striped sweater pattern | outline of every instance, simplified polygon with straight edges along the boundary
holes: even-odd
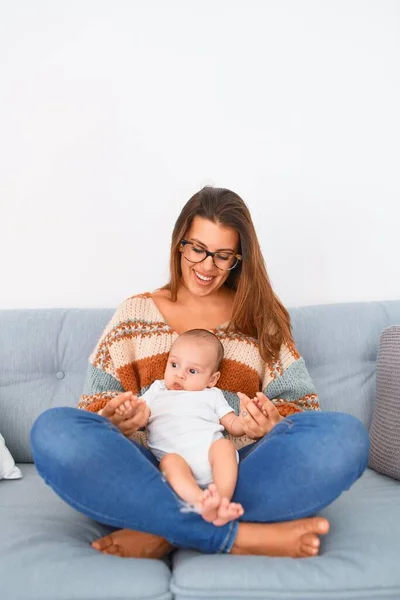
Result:
[[[141,396],[155,380],[163,378],[170,348],[178,335],[167,323],[151,297],[150,292],[130,297],[120,305],[107,325],[90,358],[83,394],[79,400],[78,408],[96,412],[103,408],[110,399],[125,391],[131,391]],[[277,407],[282,416],[305,410],[319,410],[318,396],[303,359],[293,345],[283,344],[278,354],[266,362],[261,358],[257,340],[249,336],[229,330],[227,325],[222,325],[212,330],[224,346],[224,358],[220,369],[221,375],[217,385],[234,411],[239,414],[239,400],[236,392],[242,392],[252,398],[261,390]]]

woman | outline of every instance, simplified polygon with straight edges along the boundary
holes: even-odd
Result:
[[[320,412],[316,393],[303,361],[293,343],[289,315],[272,290],[249,211],[240,196],[226,189],[204,188],[190,199],[181,212],[172,235],[170,283],[162,289],[130,298],[122,303],[107,326],[90,359],[85,392],[78,408],[53,408],[40,415],[33,427],[31,437],[34,458],[39,473],[61,498],[90,518],[117,528],[115,532],[93,543],[93,547],[103,552],[122,556],[161,557],[173,547],[193,548],[208,553],[261,554],[272,556],[307,557],[318,553],[321,535],[328,533],[329,524],[326,519],[312,516],[333,501],[363,473],[367,463],[369,442],[366,430],[358,420],[348,414]],[[143,410],[131,395],[143,393],[154,380],[162,378],[169,349],[177,335],[192,328],[205,328],[213,331],[224,345],[225,354],[218,386],[241,419],[248,443],[241,448],[238,481],[233,501],[241,503],[246,511],[242,518],[220,527],[208,523],[195,513],[180,511],[179,500],[160,473],[157,461],[144,446],[128,438],[143,425]],[[128,400],[136,406],[135,415],[127,420],[115,413],[116,407]],[[261,405],[252,401],[258,391],[264,392]],[[238,391],[250,398],[243,397],[239,406]]]

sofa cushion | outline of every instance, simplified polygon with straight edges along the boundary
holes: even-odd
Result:
[[[94,347],[113,311],[93,309],[42,309],[38,310],[0,310],[0,429],[7,441],[8,448],[17,462],[32,462],[29,435],[33,423],[38,415],[48,408],[56,406],[76,406],[83,388],[88,358]]]
[[[371,443],[369,461],[370,467],[381,473],[400,480],[400,324],[385,329],[382,333],[379,348],[376,373],[376,402],[370,432]]]
[[[376,361],[380,336],[383,329],[400,321],[400,301],[335,304],[294,308],[290,310],[295,338],[299,352],[304,359],[316,386],[322,410],[329,410],[347,412],[359,418],[369,430],[375,398],[375,379]]]
[[[16,481],[0,480],[0,597],[6,600],[79,600],[170,600],[172,596],[169,591],[170,570],[165,561],[143,559],[137,560],[105,555],[93,549],[90,545],[93,540],[113,530],[108,527],[98,524],[71,508],[55,495],[39,476],[31,463],[22,465],[24,478]]]
[[[180,550],[174,556],[171,589],[177,600],[246,600],[251,599],[276,600],[280,599],[317,600],[324,598],[331,600],[376,600],[383,599],[398,600],[400,596],[400,572],[398,565],[400,550],[400,483],[368,469],[348,492],[344,493],[320,514],[328,518],[331,524],[330,534],[322,537],[320,556],[304,559],[222,555],[202,555],[194,551]]]

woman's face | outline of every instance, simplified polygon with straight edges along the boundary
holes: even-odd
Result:
[[[203,248],[212,252],[230,250],[237,253],[239,244],[239,233],[235,230],[215,223],[201,217],[195,216],[189,229],[185,234],[184,239],[195,243],[199,248]],[[181,266],[183,283],[188,290],[195,296],[206,296],[218,290],[225,282],[229,275],[230,271],[221,271],[213,263],[212,257],[208,256],[205,260],[199,263],[190,263],[181,252]]]

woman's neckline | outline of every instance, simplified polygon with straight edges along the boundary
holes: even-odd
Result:
[[[164,316],[161,312],[154,300],[150,291],[148,297],[152,304],[154,309],[157,313],[161,320],[170,332],[178,336],[183,334],[179,333],[170,326]],[[210,328],[207,330],[215,334],[221,330],[226,329],[229,324],[229,321],[225,321],[225,322],[219,325],[214,328]]]

